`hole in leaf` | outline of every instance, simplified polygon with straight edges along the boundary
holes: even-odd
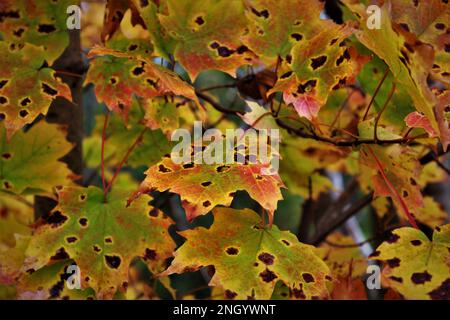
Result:
[[[121,263],[121,258],[117,256],[105,255],[105,259],[107,266],[108,266],[113,269],[118,269]]]

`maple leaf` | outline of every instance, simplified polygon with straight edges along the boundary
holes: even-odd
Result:
[[[195,1],[183,0],[167,0],[167,14],[158,14],[160,23],[170,36],[178,40],[174,53],[175,59],[179,61],[188,72],[193,81],[200,72],[206,69],[217,69],[234,75],[235,69],[244,64],[251,64],[254,56],[247,47],[242,44],[240,37],[244,34],[247,23],[242,2],[238,1],[216,0]]]
[[[330,91],[337,89],[353,82],[362,64],[367,60],[366,57],[359,56],[355,48],[344,45],[344,40],[352,34],[352,27],[349,25],[334,26],[318,33],[309,41],[300,41],[293,47],[290,56],[286,58],[278,72],[279,76],[277,83],[269,92],[269,94],[280,91],[283,92],[283,97],[286,103],[292,103],[299,115],[308,119],[312,120],[316,118],[320,109],[326,102]]]
[[[51,103],[56,97],[61,96],[70,100],[71,96],[70,89],[55,77],[55,73],[51,68],[43,67],[44,63],[43,49],[29,44],[19,44],[2,41],[0,44],[0,49],[3,54],[0,64],[0,117],[5,124],[8,140],[12,137],[14,133],[20,129],[26,124],[33,122],[39,114],[46,114]]]
[[[277,206],[277,202],[282,199],[280,188],[285,187],[278,174],[264,175],[265,170],[269,170],[271,164],[262,164],[258,162],[242,164],[238,163],[226,164],[197,164],[193,163],[175,164],[168,154],[158,163],[150,168],[145,172],[146,176],[139,189],[131,200],[150,190],[169,191],[180,195],[187,219],[191,220],[210,211],[217,205],[230,206],[236,191],[244,190],[265,209],[268,210],[270,219],[272,219]]]
[[[323,30],[335,27],[335,24],[330,20],[321,20],[320,15],[323,10],[324,4],[317,0],[310,1],[294,0],[286,0],[281,2],[274,0],[252,0],[243,2],[247,5],[246,16],[250,20],[249,27],[249,31],[243,38],[244,43],[269,64],[276,62],[278,56],[285,59],[295,44],[301,41],[307,42],[312,40],[317,33],[317,30]]]
[[[240,115],[243,121],[253,128],[256,129],[277,129],[279,128],[275,120],[270,112],[265,108],[256,102],[251,101],[247,101],[247,106],[250,111],[245,113],[244,115]]]
[[[450,35],[447,31],[449,27],[450,15],[450,4],[445,1],[438,0],[418,1],[417,3],[407,0],[396,0],[391,2],[391,8],[392,20],[400,26],[406,31],[414,33],[420,41],[432,45],[435,53],[434,61],[432,71],[438,78],[450,85],[450,53],[448,49],[448,44],[450,40]]]
[[[162,213],[148,205],[149,198],[146,196],[133,203],[130,207],[126,207],[126,191],[113,189],[105,200],[103,191],[95,187],[82,188],[78,187],[63,187],[58,192],[58,205],[46,219],[46,223],[37,228],[26,253],[25,269],[39,269],[43,267],[55,257],[72,258],[80,268],[83,275],[82,288],[92,287],[100,298],[111,298],[117,289],[127,282],[130,262],[136,257],[142,257],[147,263],[152,272],[156,272],[164,266],[165,259],[171,256],[174,246],[167,230],[172,221],[162,217]]]
[[[242,299],[249,298],[260,299],[269,299],[278,280],[283,281],[291,290],[293,297],[301,299],[325,298],[329,295],[326,286],[329,270],[325,263],[315,254],[313,247],[299,242],[296,236],[286,231],[280,231],[276,226],[268,227],[260,227],[260,217],[253,211],[248,209],[238,210],[227,208],[218,208],[213,211],[214,215],[214,224],[208,229],[200,227],[196,229],[184,231],[179,233],[188,240],[174,253],[175,258],[170,267],[161,275],[166,275],[196,270],[204,266],[213,265],[216,272],[208,285],[223,287],[229,295]]]
[[[10,143],[7,143],[7,137],[6,130],[0,126],[0,190],[6,192],[18,194],[25,193],[52,196],[53,188],[59,185],[70,184],[70,178],[74,176],[65,163],[57,161],[72,149],[72,145],[65,140],[65,133],[63,129],[56,125],[51,125],[41,121],[26,132],[19,132],[12,137]]]
[[[360,162],[364,167],[368,167],[372,169],[371,173],[365,172],[364,174],[370,176],[372,180],[373,188],[375,192],[375,197],[390,197],[398,208],[402,218],[407,218],[413,223],[413,218],[410,213],[423,206],[423,198],[420,185],[418,184],[420,172],[420,164],[414,151],[408,147],[394,145],[389,147],[374,146],[361,148],[360,157]]]
[[[384,262],[383,276],[384,284],[394,289],[403,295],[407,299],[427,299],[448,300],[450,292],[448,288],[450,284],[450,259],[449,255],[450,241],[450,224],[435,228],[431,242],[424,233],[417,229],[406,227],[394,230],[390,239],[382,243],[370,257],[373,260],[380,260]]]
[[[26,43],[42,47],[43,51],[40,55],[51,65],[63,52],[69,43],[69,35],[66,21],[67,19],[66,10],[70,5],[74,4],[72,0],[44,1],[16,0],[14,1],[5,1],[0,8],[0,27],[3,40],[19,43],[22,45]],[[21,66],[23,64],[15,62],[13,65]],[[1,52],[6,52],[3,47]],[[0,70],[4,70],[4,67],[0,67]],[[19,72],[16,74],[22,74],[25,72]]]
[[[106,103],[109,109],[118,113],[126,120],[132,101],[132,94],[145,98],[150,98],[169,94],[181,95],[193,100],[198,101],[193,88],[189,84],[185,82],[175,73],[149,60],[145,59],[140,55],[136,56],[131,53],[123,52],[108,48],[98,47],[94,47],[89,53],[89,57],[97,56],[92,62],[87,77],[86,82],[94,82],[96,95],[99,100]]]

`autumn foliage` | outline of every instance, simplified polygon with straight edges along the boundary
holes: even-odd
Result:
[[[448,165],[447,154],[450,142],[450,3],[442,0],[352,0],[332,1],[306,0],[145,0],[74,1],[68,0],[8,0],[0,2],[0,291],[0,299],[155,299],[164,298],[253,299],[450,299],[450,243]],[[177,129],[192,130],[199,120],[205,129],[280,130],[279,170],[273,175],[260,174],[266,166],[260,158],[240,164],[173,163],[171,155],[175,142],[170,138]],[[69,30],[67,8],[75,3],[81,7],[81,30]],[[366,287],[367,265],[379,265],[381,288],[374,290]],[[70,289],[68,268],[75,265],[81,270],[80,288]],[[368,5],[377,5],[380,28],[370,28]],[[61,116],[68,108],[80,118],[84,112],[83,123]],[[325,3],[336,7],[324,10]]]

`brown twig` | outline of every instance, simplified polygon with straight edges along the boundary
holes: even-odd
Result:
[[[373,105],[374,102],[377,95],[378,95],[380,88],[381,90],[382,85],[386,79],[388,75],[390,70],[388,69],[387,69],[381,80],[378,85],[367,107],[363,117],[363,121],[366,120],[367,117],[372,105]]]

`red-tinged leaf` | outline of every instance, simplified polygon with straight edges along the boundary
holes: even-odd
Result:
[[[450,25],[450,4],[448,1],[436,0],[416,1],[404,0],[395,0],[391,2],[392,20],[399,25],[405,30],[414,33],[420,41],[430,44],[433,47],[435,54],[432,72],[435,76],[450,85],[450,53],[447,46],[450,42],[450,33],[448,32]]]
[[[429,135],[433,137],[437,135],[436,131],[435,131],[430,122],[428,118],[427,118],[422,114],[418,112],[414,112],[410,114],[405,118],[405,122],[408,127],[413,128],[421,128],[425,130]]]
[[[196,101],[198,101],[193,88],[189,84],[185,82],[175,73],[151,61],[149,56],[149,60],[145,59],[140,53],[137,57],[133,53],[117,51],[113,49],[101,47],[95,47],[89,52],[89,57],[97,57],[92,61],[86,80],[95,84],[95,91],[98,99],[106,104],[110,110],[118,112],[126,121],[132,101],[132,95],[135,94],[144,98],[149,98],[171,94],[180,95]]]
[[[305,95],[300,96],[296,97],[292,94],[285,92],[284,91],[283,98],[286,104],[292,104],[299,115],[306,118],[311,121],[316,118],[320,109],[321,105],[313,96]]]
[[[188,163],[184,164],[175,164],[170,157],[164,157],[162,161],[146,171],[146,177],[141,186],[137,196],[150,190],[169,191],[179,194],[188,219],[191,220],[210,211],[217,205],[229,206],[233,199],[235,191],[244,190],[265,209],[269,212],[269,216],[272,217],[278,202],[282,197],[280,188],[284,186],[278,174],[264,175],[271,165],[259,163],[212,165]]]
[[[31,123],[41,114],[46,114],[51,103],[55,98],[59,96],[71,99],[71,93],[68,87],[55,77],[55,72],[51,69],[47,67],[43,67],[45,59],[43,49],[30,44],[25,45],[3,41],[0,44],[0,50],[2,54],[0,61],[0,121],[2,118],[6,128],[8,141],[10,140],[13,134],[27,124]]]
[[[385,150],[381,147],[377,146],[364,146],[360,154],[362,163],[376,170],[377,174],[372,176],[373,184],[375,192],[375,196],[389,196],[403,213],[413,227],[418,228],[414,218],[411,213],[412,208],[423,207],[423,199],[420,188],[417,182],[419,171],[419,164],[417,160],[411,157],[411,150],[398,148],[393,146]]]
[[[279,91],[284,92],[284,98],[286,103],[292,103],[299,115],[305,117],[310,120],[316,118],[320,109],[326,102],[331,91],[352,83],[358,72],[361,66],[367,59],[358,55],[354,48],[345,46],[344,42],[346,38],[350,36],[352,32],[352,27],[348,25],[336,26],[321,31],[309,41],[300,41],[293,47],[290,56],[286,58],[278,72],[278,80],[275,86],[268,94]]]

